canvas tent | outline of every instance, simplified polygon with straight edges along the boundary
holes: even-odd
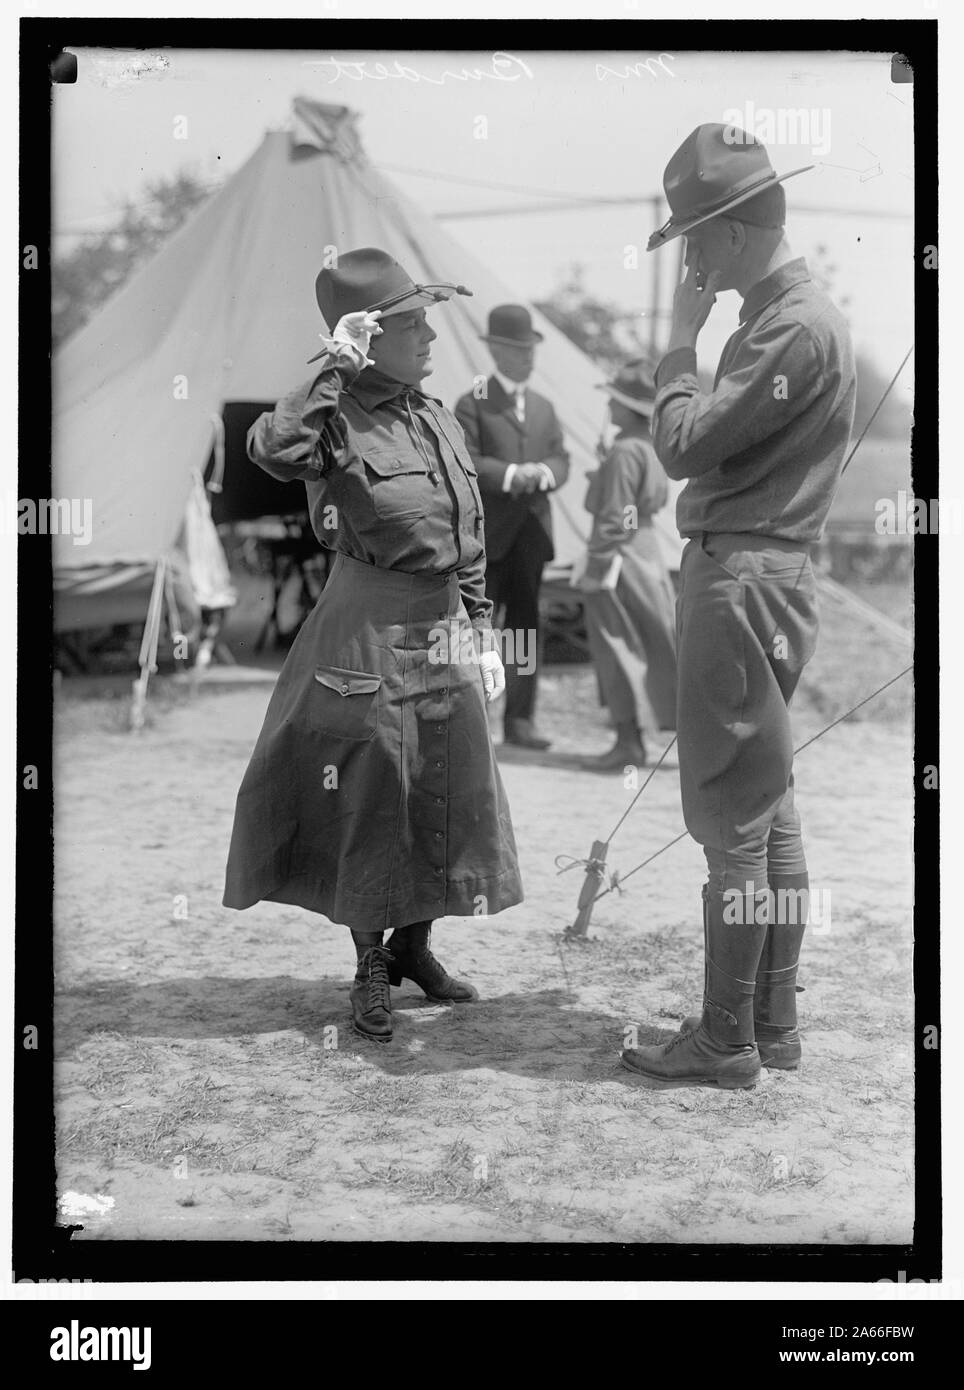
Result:
[[[492,366],[479,336],[493,305],[525,298],[472,256],[369,164],[359,141],[356,115],[347,108],[297,98],[288,130],[269,132],[249,160],[54,358],[53,480],[55,496],[92,499],[92,534],[88,545],[77,545],[69,535],[54,537],[55,626],[61,630],[144,617],[161,566],[183,534],[185,513],[228,411],[240,401],[264,409],[312,374],[307,364],[324,329],[314,298],[314,280],[327,254],[375,245],[394,255],[417,280],[462,282],[474,292],[433,309],[435,370],[424,386],[449,406]],[[558,564],[570,564],[581,549],[587,529],[584,475],[593,466],[603,407],[598,369],[549,322],[533,312],[544,338],[532,384],[555,404],[572,458],[572,480],[553,498]],[[671,564],[676,562],[680,545],[669,508],[657,520]],[[280,485],[300,490],[296,508],[304,504],[303,484]],[[236,466],[257,472],[242,458]]]

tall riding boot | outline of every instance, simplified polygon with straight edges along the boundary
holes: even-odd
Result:
[[[801,945],[809,918],[809,875],[803,874],[771,874],[770,885],[773,900],[771,918],[758,969],[754,1013],[756,1038],[761,1058],[768,1067],[791,1070],[799,1066],[802,1050],[797,1024],[796,997],[798,990],[796,982]]]
[[[797,1026],[796,995],[800,990],[796,983],[799,954],[809,915],[809,879],[807,873],[793,875],[771,875],[769,880],[773,919],[768,928],[757,976],[754,1009],[754,1032],[762,1064],[768,1068],[791,1070],[798,1068],[802,1052]],[[694,1031],[701,1023],[701,1014],[684,1018],[680,1032]]]
[[[635,721],[619,722],[616,727],[617,735],[616,742],[607,752],[596,757],[585,757],[580,760],[580,765],[587,770],[599,772],[622,772],[627,765],[642,767],[646,765],[646,751],[639,728]]]
[[[391,953],[389,971],[390,984],[399,986],[404,978],[410,979],[419,986],[430,1000],[437,1003],[453,1003],[472,1002],[479,998],[478,991],[468,982],[450,977],[431,952],[431,921],[423,921],[394,930],[387,944]]]
[[[705,1006],[708,982],[708,905],[710,889],[709,883],[705,883],[701,889],[704,945],[704,982],[702,1006]],[[702,1020],[702,1014],[685,1016],[680,1026],[680,1032],[693,1032],[698,1028]]]
[[[362,933],[353,931],[352,936],[356,946],[357,958],[356,974],[350,990],[350,997],[354,1027],[360,1034],[382,1043],[391,1041],[393,1029],[389,980],[389,967],[392,957],[382,944],[382,933]]]
[[[754,1041],[753,1003],[757,970],[767,931],[764,895],[725,895],[713,891],[707,895],[706,934],[706,993],[700,1025],[693,1031],[681,1032],[666,1044],[626,1050],[621,1056],[624,1066],[642,1076],[654,1089],[710,1084],[727,1089],[753,1087],[760,1074],[760,1057]]]

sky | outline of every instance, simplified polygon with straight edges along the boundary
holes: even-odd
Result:
[[[911,342],[913,291],[913,156],[911,87],[891,82],[890,53],[613,53],[389,51],[80,50],[78,83],[54,88],[53,180],[55,251],[68,249],[80,234],[103,226],[150,181],[185,168],[211,182],[225,178],[252,154],[266,129],[285,126],[295,94],[350,106],[361,113],[361,134],[369,157],[427,210],[444,217],[448,232],[491,265],[522,298],[533,300],[549,295],[570,264],[581,264],[587,289],[642,316],[652,309],[655,272],[664,315],[678,274],[678,244],[648,256],[644,248],[656,215],[648,202],[561,209],[568,200],[659,196],[665,162],[690,131],[704,121],[735,121],[765,140],[777,173],[814,165],[788,181],[788,234],[795,252],[835,265],[834,291],[851,318],[856,344],[890,375]],[[709,369],[737,321],[738,297],[722,295],[700,340],[700,357]],[[510,215],[505,210],[548,204],[550,211]]]

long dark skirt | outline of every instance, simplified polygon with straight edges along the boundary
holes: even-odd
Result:
[[[655,531],[646,523],[622,552],[623,563],[615,590],[603,590],[583,595],[588,641],[605,699],[615,724],[634,722],[642,730],[675,729],[677,691],[675,594]]]
[[[271,699],[264,724],[238,795],[223,898],[225,906],[245,909],[261,899],[298,905],[360,930],[380,930],[450,915],[479,916],[498,912],[523,900],[511,819],[490,736],[480,667],[468,658],[472,633],[455,576],[427,576],[380,569],[339,554],[321,598],[294,642]]]

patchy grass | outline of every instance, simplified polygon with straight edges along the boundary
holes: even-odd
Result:
[[[412,985],[394,992],[396,1036],[388,1048],[354,1037],[349,1028],[348,986],[353,960],[347,932],[291,907],[263,904],[242,915],[220,907],[221,876],[235,795],[268,698],[263,685],[156,701],[154,719],[139,737],[120,736],[121,702],[60,699],[57,729],[57,1112],[59,1189],[116,1198],[110,1213],[85,1217],[83,1238],[839,1243],[905,1243],[913,1233],[913,1167],[909,686],[816,743],[798,760],[797,785],[814,879],[833,890],[832,928],[807,938],[801,975],[804,1060],[800,1073],[766,1073],[752,1092],[648,1091],[617,1063],[630,1028],[641,1045],[669,1038],[702,990],[701,853],[686,840],[599,903],[586,944],[563,941],[579,888],[579,872],[557,875],[556,855],[582,855],[614,825],[631,796],[620,780],[580,772],[566,758],[608,743],[589,668],[549,668],[540,687],[540,719],[554,743],[551,756],[502,758],[526,888],[526,903],[497,918],[439,924],[438,955],[481,987],[482,1002],[453,1010],[428,1005]],[[801,741],[896,666],[887,644],[827,613],[821,649],[794,708]],[[625,872],[681,829],[677,771],[670,757],[613,843],[609,863]],[[187,901],[187,918],[172,917],[174,894]]]

